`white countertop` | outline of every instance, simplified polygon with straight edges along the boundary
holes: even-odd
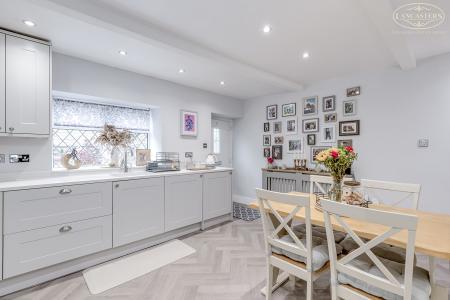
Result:
[[[29,189],[56,186],[60,186],[78,184],[82,184],[100,182],[108,182],[125,180],[151,178],[154,177],[163,177],[184,175],[193,174],[201,174],[208,173],[232,171],[232,168],[219,167],[209,170],[195,170],[197,171],[186,170],[156,173],[148,172],[142,169],[131,169],[130,172],[126,173],[118,169],[108,171],[96,172],[60,172],[58,175],[43,177],[0,181],[0,192],[5,191]]]

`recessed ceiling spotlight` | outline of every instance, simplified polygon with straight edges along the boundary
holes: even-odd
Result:
[[[127,55],[127,52],[124,50],[120,50],[119,53],[120,55],[125,56]]]
[[[32,21],[28,20],[23,20],[23,23],[28,26],[30,27],[34,27],[35,25],[36,24]]]
[[[224,81],[220,81],[220,85],[224,86],[225,84],[225,82]]]
[[[308,52],[304,52],[302,55],[303,60],[304,59],[308,59],[310,56]]]
[[[179,73],[185,73],[185,70],[183,69],[179,69]]]
[[[269,25],[265,25],[263,28],[263,32],[266,33],[266,34],[271,32],[272,31],[272,27]]]

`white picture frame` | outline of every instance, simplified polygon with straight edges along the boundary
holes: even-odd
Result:
[[[303,98],[302,109],[303,116],[317,115],[318,113],[318,96],[309,96],[311,97],[307,97]]]
[[[288,140],[287,143],[287,153],[294,154],[299,153],[303,153],[304,151],[304,146],[303,139],[299,137],[300,138],[293,138]]]
[[[336,142],[336,126],[334,125],[325,125],[321,127],[320,132],[320,142],[323,144],[332,144]]]
[[[298,121],[296,117],[287,118],[285,121],[285,134],[288,135],[296,135],[298,132]]]
[[[263,146],[266,147],[270,147],[271,145],[271,136],[270,134],[267,134],[263,135]]]
[[[319,118],[316,118],[312,119],[304,119],[302,125],[302,129],[303,133],[312,133],[319,132]]]
[[[344,117],[349,116],[353,116],[357,114],[357,99],[349,99],[351,100],[347,100],[343,101],[343,115]]]
[[[198,113],[196,112],[185,110],[181,110],[180,113],[180,135],[182,136],[197,137],[198,133]]]

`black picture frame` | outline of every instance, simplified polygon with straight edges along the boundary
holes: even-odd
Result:
[[[263,154],[265,158],[267,158],[271,156],[271,151],[270,147],[266,147],[268,148],[263,148]]]
[[[316,134],[308,134],[307,137],[307,145],[311,146],[316,145]]]
[[[263,126],[263,131],[266,132],[270,132],[270,122],[265,122]]]
[[[337,140],[337,144],[338,148],[348,147],[347,146],[353,147],[353,140],[351,139],[347,139],[343,140]]]
[[[322,146],[319,146],[315,147],[311,147],[311,163],[316,163],[315,156],[320,152],[324,150],[329,149],[329,147]]]
[[[350,120],[348,121],[343,121],[339,122],[339,136],[353,136],[360,135],[360,120]],[[355,128],[355,130],[350,132],[345,128],[346,124],[348,127],[350,124],[354,124]]]
[[[267,147],[268,145],[270,148],[271,144],[271,135],[269,134],[265,134],[267,135],[263,135],[263,146]],[[267,143],[266,144],[266,139],[269,142]]]
[[[274,104],[276,105],[270,105],[266,107],[266,119],[269,120],[276,120],[278,117],[278,105]],[[274,109],[274,115],[272,115],[271,109]],[[270,116],[269,114],[270,111]]]
[[[356,87],[347,88],[346,93],[347,97],[352,97],[359,96],[361,93],[361,87],[359,86],[354,86]]]
[[[281,145],[273,145],[272,148],[272,158],[275,160],[281,160],[283,156],[283,146]]]
[[[282,107],[282,117],[296,116],[296,103],[289,103],[287,104],[283,104]],[[295,112],[291,113],[286,113],[285,115],[285,107],[288,106],[293,106],[294,109],[292,110]]]
[[[332,96],[327,96],[322,98],[322,111],[324,112],[328,112],[335,111],[336,109],[336,96],[334,95],[330,95]],[[332,105],[331,108],[328,108],[326,104],[329,101],[331,101]]]

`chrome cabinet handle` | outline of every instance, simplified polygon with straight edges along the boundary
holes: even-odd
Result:
[[[69,194],[73,191],[72,190],[68,188],[64,188],[60,190],[59,193],[59,194],[63,195],[65,194]]]
[[[68,225],[61,227],[59,230],[60,233],[64,233],[68,232],[72,230],[72,227]]]
[[[9,127],[9,131],[11,131],[11,132],[15,130],[15,128],[13,127]]]

